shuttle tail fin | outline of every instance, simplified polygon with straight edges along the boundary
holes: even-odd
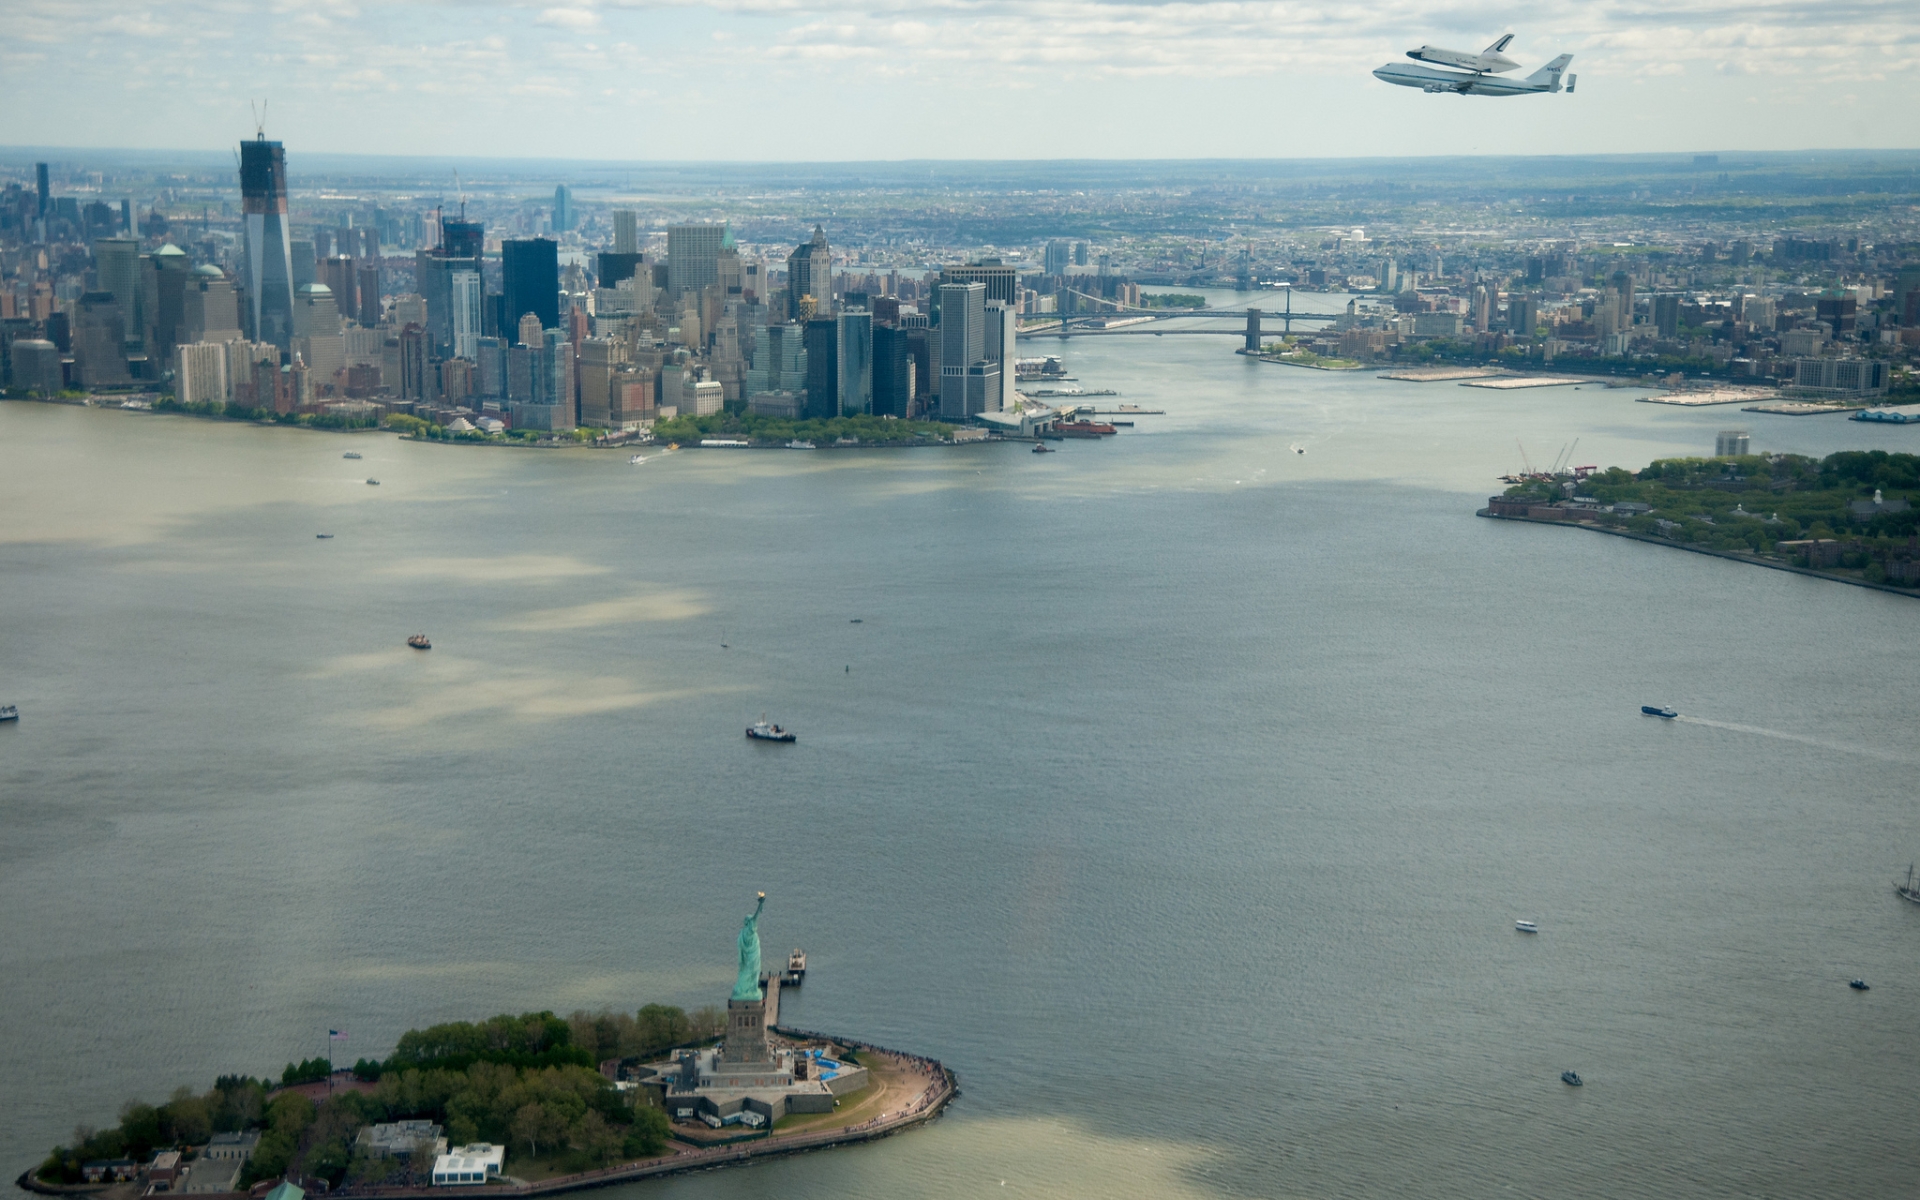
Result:
[[[1508,33],[1503,35],[1488,47],[1482,53],[1503,53],[1513,39],[1514,34]]]
[[[1551,91],[1559,91],[1561,77],[1573,56],[1569,54],[1562,54],[1526,78],[1526,83],[1536,85],[1544,85],[1545,89]]]

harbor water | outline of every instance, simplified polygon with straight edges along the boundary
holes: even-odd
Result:
[[[1608,465],[1711,452],[1717,429],[1749,428],[1756,450],[1917,449],[1920,429],[1660,406],[1596,385],[1502,392],[1257,363],[1225,336],[1116,336],[1022,344],[1155,415],[1104,441],[874,451],[535,451],[443,446],[65,406],[0,403],[0,698],[22,714],[0,737],[0,993],[12,1030],[0,1045],[0,1165],[15,1174],[125,1102],[325,1053],[380,1057],[408,1027],[516,1010],[721,1004],[733,978],[733,937],[760,890],[768,958],[805,946],[810,974],[782,1003],[784,1021],[941,1058],[964,1091],[941,1121],[884,1142],[624,1189],[661,1197],[1733,1196],[1908,1193],[1920,1171],[1912,1129],[1920,1067],[1920,912],[1890,888],[1919,852],[1919,601],[1609,537],[1472,516],[1522,458]],[[800,735],[792,746],[743,739],[761,713]]]

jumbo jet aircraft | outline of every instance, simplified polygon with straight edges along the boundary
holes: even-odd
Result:
[[[1573,55],[1561,55],[1523,80],[1497,78],[1497,73],[1513,70],[1520,65],[1503,54],[1514,35],[1505,34],[1479,54],[1424,46],[1407,52],[1409,57],[1423,63],[1437,63],[1460,70],[1438,70],[1433,67],[1388,63],[1373,71],[1374,76],[1391,84],[1419,88],[1430,93],[1451,92],[1464,95],[1508,96],[1562,91],[1561,78]],[[1577,76],[1566,74],[1564,91],[1573,94]]]

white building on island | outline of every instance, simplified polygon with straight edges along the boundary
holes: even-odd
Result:
[[[453,1186],[483,1184],[489,1179],[500,1175],[503,1167],[505,1146],[476,1142],[437,1157],[433,1170],[432,1183],[436,1186]]]

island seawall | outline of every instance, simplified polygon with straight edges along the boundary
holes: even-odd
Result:
[[[330,1193],[337,1196],[388,1197],[515,1195],[544,1196],[718,1168],[762,1158],[877,1140],[934,1120],[959,1093],[956,1075],[939,1061],[844,1038],[782,1028],[775,1031],[792,1038],[827,1040],[888,1061],[896,1069],[925,1077],[924,1088],[878,1116],[857,1125],[784,1134],[772,1132],[748,1140],[707,1148],[670,1141],[668,1153],[657,1157],[533,1182],[511,1182],[465,1187],[443,1185],[411,1187],[349,1185]],[[52,1185],[36,1179],[31,1168],[15,1180],[21,1190],[42,1195],[68,1197],[100,1194],[117,1185]],[[252,1196],[249,1192],[193,1193],[197,1200],[240,1200]]]

